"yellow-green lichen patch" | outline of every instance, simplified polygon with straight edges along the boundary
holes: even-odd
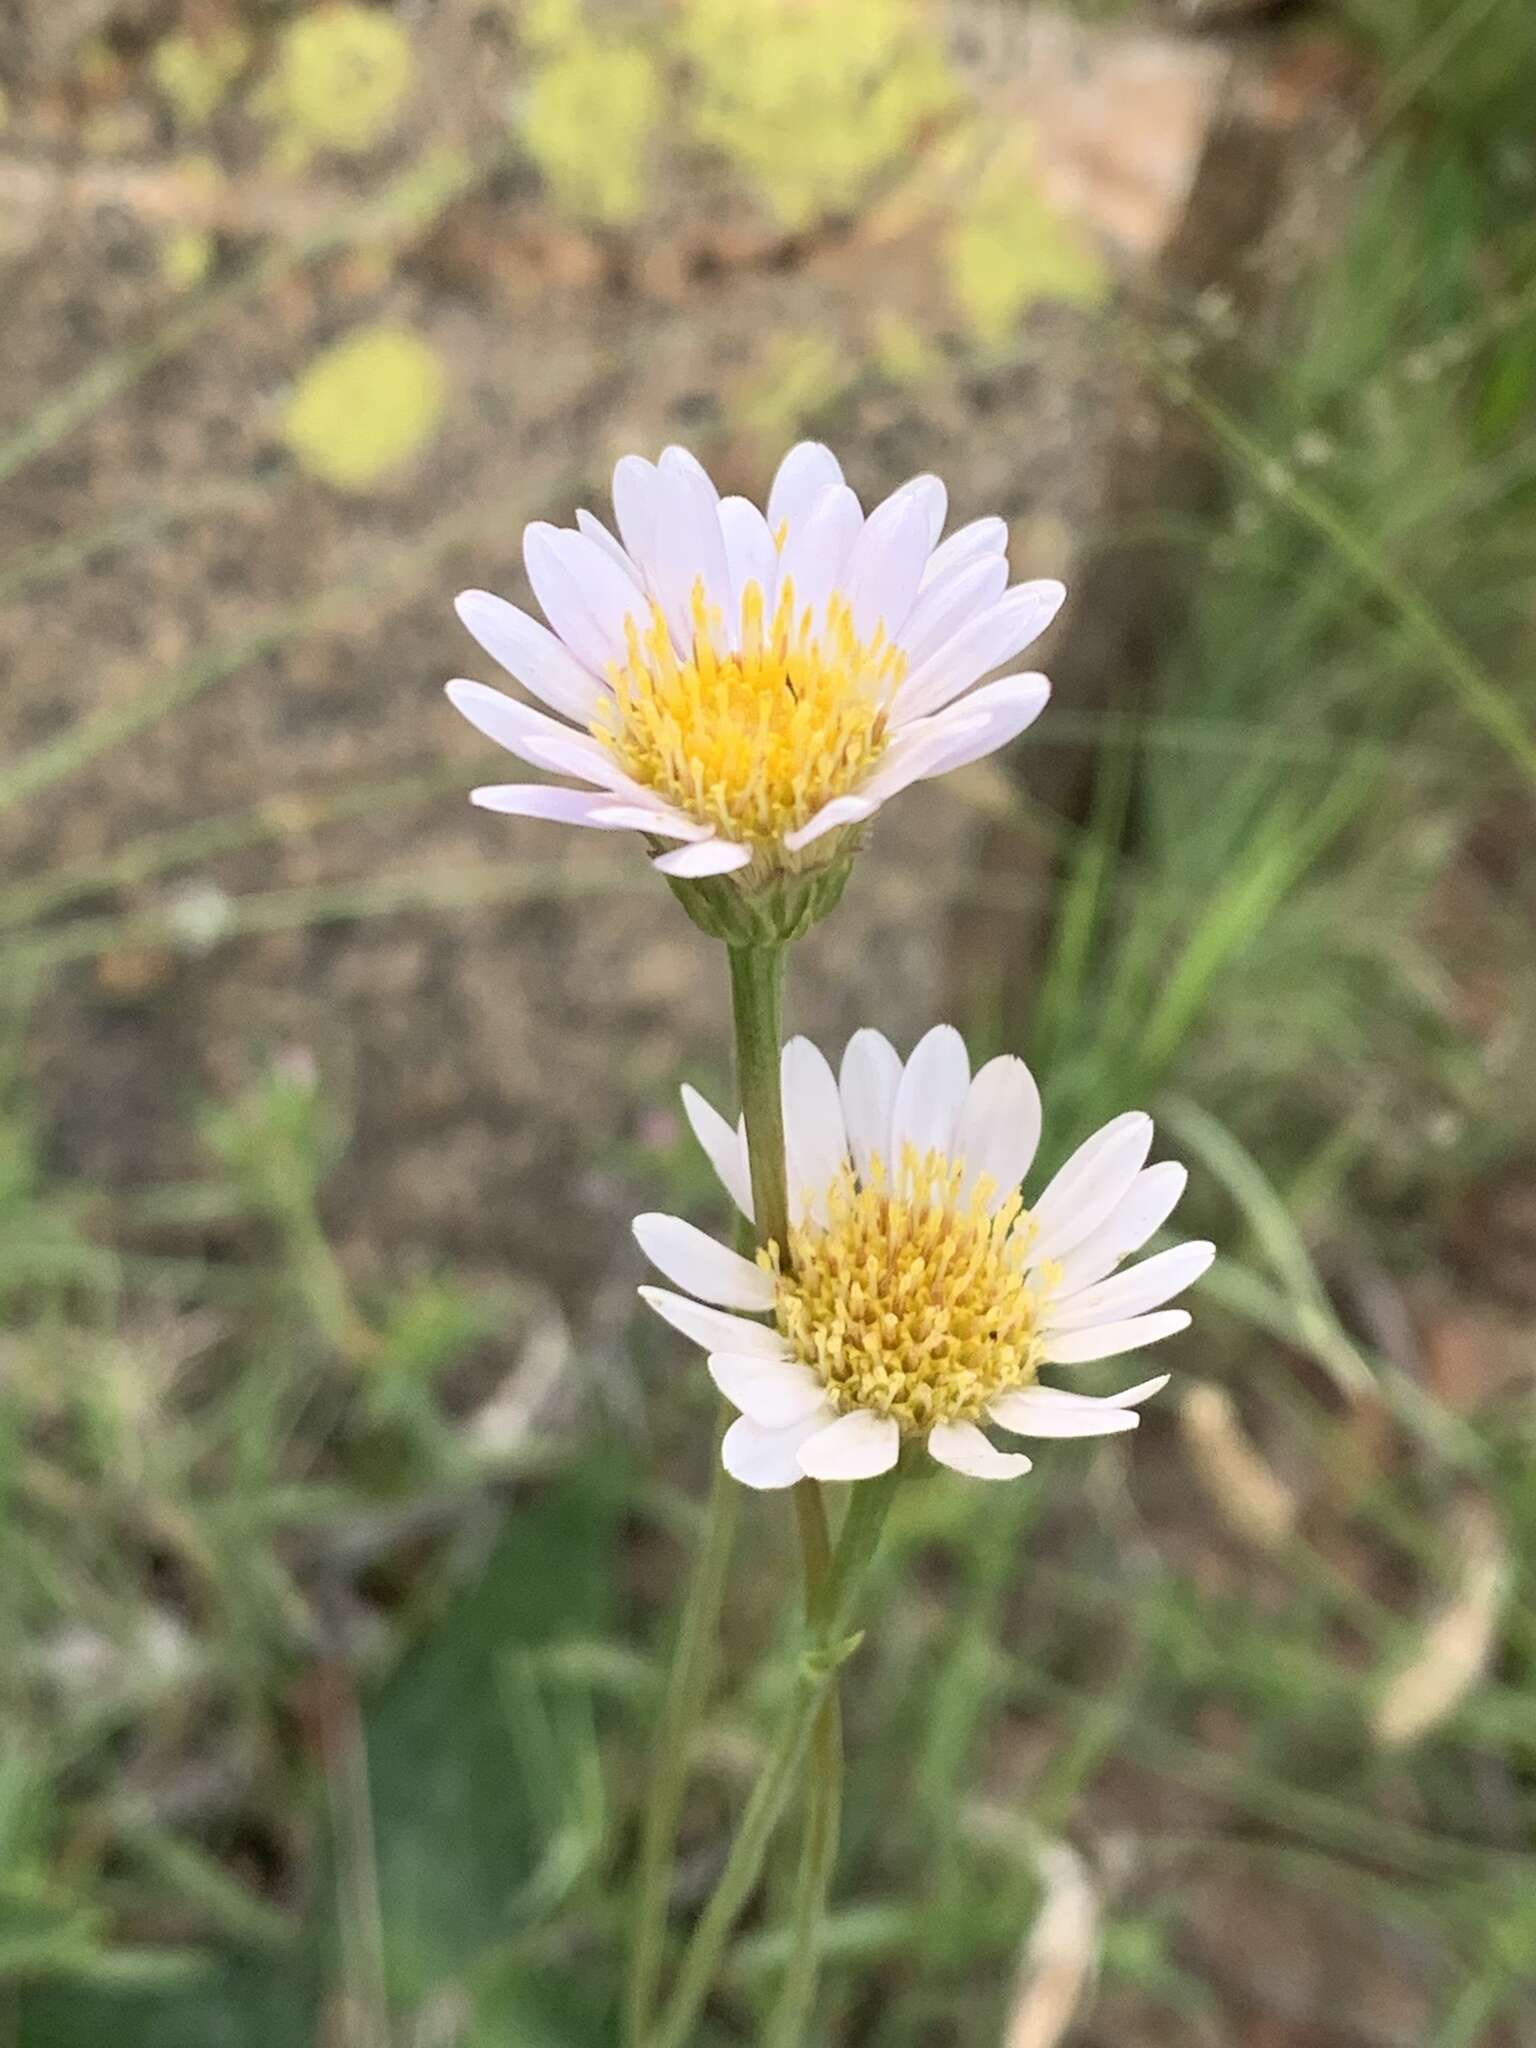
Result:
[[[682,0],[675,39],[690,68],[684,119],[694,135],[728,156],[786,226],[799,226],[855,205],[875,175],[909,150],[920,127],[956,96],[935,16],[920,0],[690,0]]]
[[[950,289],[972,333],[990,346],[1005,340],[1028,307],[1045,300],[1090,308],[1103,303],[1111,283],[1105,262],[1090,240],[1051,203],[1042,187],[1027,139],[1018,139],[992,156],[947,235],[945,252]]]
[[[847,387],[849,375],[842,351],[830,334],[807,331],[771,336],[732,408],[733,417],[768,450],[792,440],[809,421],[832,405]]]
[[[545,0],[529,23],[529,38],[538,56],[521,114],[522,140],[560,204],[573,215],[609,224],[630,222],[643,210],[646,193],[646,160],[662,111],[662,95],[655,57],[637,42],[601,37],[589,30],[568,0]]]
[[[440,421],[447,389],[442,363],[429,345],[407,329],[383,325],[355,332],[316,357],[304,371],[284,413],[283,436],[299,466],[342,490],[364,491],[417,454],[431,439]]]
[[[202,35],[179,32],[166,36],[156,45],[151,58],[151,71],[156,87],[183,128],[198,128],[214,114],[250,57],[250,40],[239,28],[225,26]]]
[[[361,154],[377,146],[392,133],[414,75],[414,58],[407,33],[389,15],[349,0],[336,0],[293,19],[280,38],[274,70],[260,97],[260,109],[275,129],[275,147],[279,160],[290,167],[300,166],[316,153]]]

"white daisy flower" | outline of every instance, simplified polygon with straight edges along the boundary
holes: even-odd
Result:
[[[1166,1374],[1102,1399],[1039,1383],[1039,1371],[1128,1354],[1187,1328],[1188,1313],[1163,1306],[1207,1270],[1215,1251],[1209,1242],[1187,1242],[1116,1271],[1171,1215],[1188,1177],[1178,1163],[1148,1164],[1153,1122],[1138,1111],[1119,1116],[1085,1142],[1027,1207],[1019,1193],[1041,1134],[1040,1094],[1026,1064],[1012,1055],[992,1059],[973,1078],[961,1035],[946,1025],[928,1032],[905,1064],[882,1034],[865,1028],[848,1041],[839,1076],[805,1038],[783,1047],[782,1074],[791,1240],[746,1259],[675,1216],[643,1214],[633,1227],[647,1258],[684,1293],[643,1286],[643,1299],[706,1352],[714,1384],[740,1412],[723,1441],[726,1469],[751,1488],[784,1488],[803,1478],[856,1481],[890,1469],[907,1439],[922,1439],[938,1462],[976,1478],[1007,1479],[1030,1470],[1029,1457],[995,1447],[983,1424],[1023,1438],[1095,1436],[1134,1429],[1139,1405],[1166,1385]],[[694,1132],[738,1209],[752,1215],[745,1137],[689,1088],[683,1098]]]
[[[972,689],[1040,636],[1065,598],[1062,584],[1047,580],[1009,586],[1004,521],[983,517],[941,541],[948,496],[938,477],[914,477],[865,516],[834,455],[819,443],[800,443],[781,462],[764,512],[743,497],[721,497],[700,463],[682,447],[668,447],[656,465],[630,454],[615,466],[613,500],[619,539],[584,509],[571,530],[535,522],[524,533],[525,568],[548,625],[484,590],[462,593],[456,608],[469,633],[554,716],[473,680],[448,684],[450,700],[477,729],[528,763],[582,786],[512,783],[474,789],[471,801],[489,810],[643,834],[667,876],[696,879],[738,872],[748,888],[778,875],[825,868],[856,829],[902,788],[985,756],[1020,734],[1044,707],[1050,686],[1041,674],[1014,674]]]

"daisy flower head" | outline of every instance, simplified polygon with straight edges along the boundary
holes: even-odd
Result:
[[[923,1441],[937,1462],[975,1478],[1008,1479],[1031,1469],[1028,1456],[996,1446],[985,1426],[1022,1438],[1091,1437],[1134,1429],[1140,1405],[1167,1384],[1165,1374],[1102,1399],[1040,1381],[1041,1370],[1107,1359],[1151,1345],[1188,1327],[1188,1313],[1164,1306],[1209,1267],[1215,1247],[1188,1241],[1117,1271],[1170,1217],[1188,1177],[1176,1162],[1148,1165],[1153,1123],[1139,1111],[1118,1116],[1086,1141],[1027,1205],[1021,1191],[1042,1129],[1039,1091],[1024,1061],[1003,1055],[971,1074],[964,1042],[951,1026],[928,1032],[905,1063],[880,1032],[861,1029],[848,1043],[839,1072],[803,1037],[783,1047],[781,1074],[789,1203],[789,1241],[746,1259],[679,1218],[647,1213],[633,1225],[644,1254],[680,1292],[645,1286],[640,1293],[663,1318],[707,1351],[711,1378],[739,1415],[724,1437],[724,1464],[751,1488],[784,1488],[803,1478],[856,1481],[889,1470],[907,1441]],[[737,1208],[752,1215],[746,1138],[689,1088],[683,1098],[693,1130]]]
[[[617,535],[585,509],[570,529],[536,521],[523,536],[526,572],[547,624],[484,590],[460,594],[458,616],[480,644],[545,710],[472,680],[449,683],[451,702],[480,731],[561,784],[514,782],[475,789],[471,800],[488,810],[640,835],[699,921],[737,943],[787,936],[834,901],[860,828],[899,790],[1000,749],[1034,720],[1049,696],[1044,676],[1017,672],[973,688],[1016,657],[1051,623],[1066,592],[1049,579],[1010,586],[1004,521],[982,517],[942,540],[948,494],[937,476],[914,477],[866,515],[833,453],[818,443],[800,443],[780,463],[764,510],[742,497],[721,497],[701,464],[682,447],[667,447],[656,464],[630,454],[616,464],[612,496]]]

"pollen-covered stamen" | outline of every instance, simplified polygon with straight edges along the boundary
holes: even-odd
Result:
[[[809,1218],[791,1229],[787,1272],[776,1247],[759,1257],[776,1276],[776,1322],[798,1357],[822,1377],[833,1405],[843,1411],[860,1408],[894,1416],[906,1434],[922,1435],[937,1421],[982,1420],[992,1399],[1035,1380],[1041,1357],[1039,1276],[1024,1277],[1034,1230],[1016,1193],[992,1211],[995,1188],[983,1177],[962,1201],[965,1167],[935,1152],[919,1156],[908,1146],[893,1181],[877,1157],[862,1183],[846,1168],[824,1198],[825,1226]]]
[[[847,600],[834,594],[819,618],[797,606],[791,579],[784,579],[770,620],[759,584],[750,582],[743,593],[738,651],[727,651],[719,611],[709,606],[701,582],[695,585],[692,608],[693,642],[687,658],[678,657],[664,614],[653,604],[648,625],[627,621],[627,661],[610,669],[614,697],[601,708],[591,729],[625,773],[681,811],[739,844],[767,847],[806,823],[832,798],[855,791],[888,743],[888,706],[906,665],[881,628],[869,642],[858,639]]]

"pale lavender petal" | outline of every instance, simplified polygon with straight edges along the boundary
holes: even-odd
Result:
[[[818,630],[830,595],[840,584],[844,565],[859,536],[863,521],[856,496],[844,485],[828,489],[805,516],[792,525],[780,558],[780,593],[786,581],[793,582],[796,621],[809,611]]]
[[[893,701],[893,714],[901,720],[931,714],[946,706],[986,675],[1013,658],[1041,634],[1055,616],[1066,596],[1062,584],[1048,580],[1015,586],[985,612],[979,614],[905,677]]]
[[[787,526],[792,530],[826,491],[845,482],[839,461],[825,445],[815,442],[803,442],[791,448],[780,463],[771,487],[766,510],[767,525],[777,542],[782,527]]]
[[[866,797],[849,795],[830,799],[803,826],[783,835],[783,844],[790,852],[798,852],[830,831],[867,820],[879,806]]]
[[[546,626],[504,600],[483,590],[462,591],[455,601],[455,609],[464,626],[483,649],[546,705],[581,725],[589,725],[601,702],[611,694],[607,685],[596,678]]]
[[[930,548],[927,510],[919,499],[899,492],[872,512],[850,550],[842,584],[852,609],[854,630],[859,640],[869,642],[878,626],[883,625],[888,639],[900,643],[900,629],[912,608]]]
[[[1008,544],[1008,527],[1001,518],[990,516],[973,521],[961,528],[936,547],[925,572],[925,587],[934,584],[960,567],[986,555],[1006,555]]]
[[[910,671],[921,666],[948,642],[973,617],[988,610],[1000,600],[1007,587],[1009,569],[1003,556],[983,556],[924,586],[898,636]]]
[[[517,783],[476,787],[470,791],[470,803],[486,811],[607,831],[635,829],[601,814],[608,799],[602,791],[575,790],[545,784]]]
[[[731,578],[736,614],[740,619],[742,599],[749,584],[756,583],[762,595],[765,619],[771,619],[778,575],[778,555],[772,534],[761,510],[744,497],[728,495],[719,502],[719,519]]]

